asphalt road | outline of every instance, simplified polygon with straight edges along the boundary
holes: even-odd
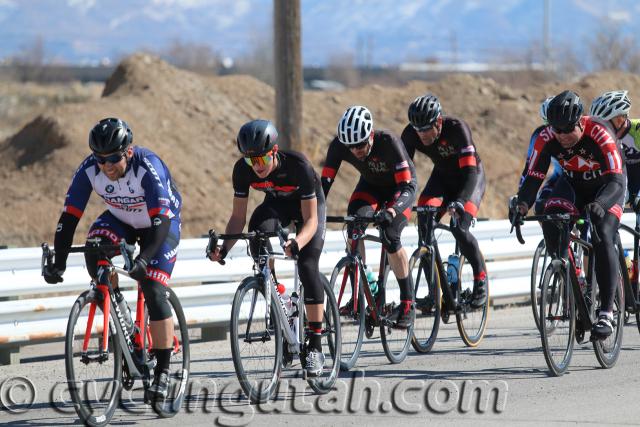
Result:
[[[505,422],[512,424],[559,425],[579,423],[637,425],[640,418],[640,406],[637,402],[640,395],[640,337],[635,321],[625,327],[622,353],[616,366],[610,370],[600,369],[590,344],[576,346],[570,369],[563,377],[549,377],[537,331],[528,307],[492,310],[484,341],[475,349],[466,348],[459,338],[455,324],[442,325],[438,339],[431,354],[421,355],[411,352],[403,363],[394,366],[387,362],[378,337],[366,342],[355,373],[344,373],[338,382],[336,391],[321,397],[314,395],[294,369],[286,372],[286,380],[277,400],[269,405],[250,406],[239,395],[239,387],[233,368],[228,341],[196,342],[191,345],[192,384],[187,389],[192,398],[174,419],[161,420],[141,401],[140,391],[126,397],[122,408],[117,409],[112,425],[272,425],[394,425],[423,425],[434,422],[443,425],[481,425]],[[0,412],[0,423],[4,425],[67,425],[79,422],[60,385],[65,376],[61,343],[26,348],[21,365],[0,367],[0,396],[4,405]],[[8,396],[15,402],[31,401],[31,389],[18,384],[25,379],[15,377],[25,377],[35,388],[35,398],[29,408],[9,404]],[[476,385],[483,385],[493,393],[471,393]],[[367,388],[373,391],[373,398],[369,399]]]

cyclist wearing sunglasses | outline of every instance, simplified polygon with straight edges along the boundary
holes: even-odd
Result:
[[[352,106],[345,111],[338,125],[337,135],[330,144],[322,174],[322,186],[326,198],[343,160],[355,167],[361,175],[348,204],[348,214],[371,215],[375,212],[377,222],[383,228],[383,241],[389,257],[389,262],[399,284],[401,304],[394,309],[393,317],[397,319],[396,324],[399,328],[408,328],[411,324],[414,316],[413,291],[408,269],[408,258],[400,239],[402,230],[408,222],[417,187],[415,169],[400,139],[395,135],[385,130],[374,131],[372,116],[369,110],[362,106]],[[352,235],[353,229],[349,227],[348,234]],[[360,253],[364,254],[363,246]]]
[[[601,308],[598,320],[592,327],[592,337],[603,340],[613,332],[612,324],[617,270],[616,237],[625,196],[625,181],[624,164],[614,135],[600,120],[589,116],[582,116],[583,105],[578,95],[571,91],[564,91],[552,99],[548,106],[547,117],[550,125],[539,133],[529,159],[527,174],[519,190],[515,208],[520,215],[525,215],[545,177],[551,158],[556,158],[563,168],[564,174],[556,183],[544,207],[544,213],[568,213],[575,214],[587,210],[600,238],[600,242],[594,242],[596,260],[595,270],[601,298]],[[545,222],[542,226],[547,248],[558,248],[558,239],[562,237],[564,252],[561,256],[567,258],[569,227],[560,234],[554,224]]]
[[[174,184],[169,171],[157,155],[147,149],[131,145],[133,138],[132,132],[126,122],[116,118],[108,118],[100,121],[89,133],[89,143],[92,153],[83,162],[75,173],[67,193],[63,210],[58,223],[54,240],[55,252],[55,266],[44,273],[47,283],[62,283],[68,254],[77,225],[83,214],[92,192],[96,192],[105,202],[107,210],[98,217],[90,228],[88,238],[96,238],[105,244],[118,244],[124,237],[130,244],[139,240],[141,251],[129,272],[132,278],[142,283],[142,288],[149,311],[151,333],[157,362],[154,379],[149,392],[159,398],[166,397],[173,335],[173,324],[171,308],[163,290],[168,284],[176,259],[176,250],[180,237],[180,219],[181,197]],[[85,255],[87,269],[92,278],[97,277],[97,255]],[[112,280],[118,304],[126,318],[131,315],[126,311],[115,275]]]
[[[590,115],[602,119],[609,126],[620,144],[621,153],[623,154],[627,172],[627,201],[635,212],[640,212],[640,119],[629,119],[631,103],[626,90],[618,90],[604,93],[593,100],[590,110]]]
[[[319,259],[323,247],[326,228],[326,217],[324,197],[318,176],[305,156],[295,151],[279,150],[277,144],[278,132],[273,124],[266,120],[252,120],[240,128],[237,138],[237,147],[244,157],[236,162],[233,171],[234,194],[232,212],[226,227],[225,233],[235,234],[243,231],[246,221],[249,189],[266,192],[264,200],[254,211],[249,221],[249,231],[275,231],[279,224],[285,227],[294,222],[298,235],[285,243],[285,253],[289,256],[297,256],[299,276],[304,289],[305,304],[312,334],[310,341],[311,348],[307,355],[305,368],[309,376],[321,376],[324,363],[321,341],[324,295],[324,289],[320,278]],[[216,261],[223,259],[236,242],[227,240],[211,254],[210,259]],[[250,248],[254,254],[258,248]]]
[[[534,212],[537,214],[542,214],[544,210],[544,205],[550,194],[557,180],[562,176],[563,170],[557,159],[552,158],[552,173],[546,177],[545,181],[541,188],[538,192],[534,206]],[[547,114],[548,106],[553,97],[547,97],[541,104],[539,112],[541,119],[542,117],[543,124],[537,127],[531,135],[524,168],[520,180],[520,186],[523,183],[528,171],[528,162],[536,140],[540,132],[548,126]]]
[[[443,116],[441,105],[437,97],[431,94],[417,97],[410,105],[408,111],[409,124],[405,128],[402,134],[402,140],[411,158],[419,151],[428,156],[434,162],[434,168],[418,200],[418,206],[440,206],[445,205],[452,218],[456,217],[458,226],[452,228],[452,232],[460,248],[461,252],[469,261],[474,273],[473,297],[470,304],[474,309],[484,306],[487,296],[487,278],[484,262],[476,239],[469,231],[472,221],[476,217],[486,186],[484,170],[472,138],[468,125],[460,119],[449,116]],[[427,301],[424,309],[429,310],[434,301]],[[427,225],[419,224],[426,234],[430,231],[423,229]]]

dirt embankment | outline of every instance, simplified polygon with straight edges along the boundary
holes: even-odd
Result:
[[[77,166],[88,153],[87,140],[88,131],[101,117],[116,116],[124,118],[133,128],[135,144],[147,147],[158,153],[168,164],[183,196],[183,237],[198,237],[212,227],[223,229],[230,212],[232,193],[230,178],[232,165],[238,156],[234,141],[237,130],[244,122],[256,118],[274,119],[274,89],[248,76],[205,77],[175,68],[155,57],[138,54],[123,61],[105,85],[100,98],[48,108],[16,133],[0,143],[0,178],[2,185],[0,244],[19,245],[34,245],[44,240],[51,240],[69,182]],[[515,191],[530,133],[539,124],[538,109],[541,100],[566,88],[576,90],[583,98],[587,107],[591,99],[602,91],[621,88],[628,89],[632,98],[640,87],[640,77],[621,73],[603,73],[589,76],[575,83],[560,82],[520,89],[501,86],[492,80],[465,75],[453,75],[436,83],[412,82],[402,87],[383,87],[375,85],[342,92],[304,92],[304,138],[302,150],[319,170],[339,117],[348,105],[365,104],[373,111],[375,127],[389,129],[399,134],[405,125],[407,105],[417,96],[429,92],[439,95],[445,114],[461,117],[469,123],[488,177],[487,191],[480,210],[480,217],[504,218],[507,197]],[[355,184],[356,174],[350,166],[344,165],[328,199],[329,213],[344,213],[348,198]],[[92,220],[104,209],[102,203],[94,196],[76,234],[76,241],[80,242]],[[431,169],[430,160],[418,153],[416,160],[420,189],[424,185]],[[250,207],[261,198],[254,196]]]

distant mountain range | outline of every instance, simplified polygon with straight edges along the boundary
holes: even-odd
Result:
[[[543,33],[544,0],[302,0],[303,60],[306,65],[321,65],[350,56],[357,62],[380,65],[429,59],[445,62],[502,60],[528,57],[541,61]],[[0,0],[0,59],[11,56],[32,45],[39,36],[43,42],[47,61],[84,63],[116,58],[143,48],[161,51],[173,40],[205,44],[225,57],[238,58],[271,43],[272,2],[265,0]],[[579,58],[586,54],[586,47],[597,31],[605,26],[618,26],[622,33],[640,39],[640,28],[634,25],[634,17],[640,13],[640,1],[634,0],[548,0],[550,15],[550,46],[556,55],[570,47]]]

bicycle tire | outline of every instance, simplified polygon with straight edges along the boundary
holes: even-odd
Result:
[[[344,314],[340,314],[341,334],[341,353],[340,366],[341,370],[346,371],[354,367],[357,362],[360,353],[364,338],[365,326],[365,307],[363,286],[368,285],[362,274],[359,274],[358,301],[356,310],[349,310],[346,306],[349,300],[345,301],[346,292],[353,290],[353,283],[351,283],[354,279],[352,274],[347,274],[345,268],[349,267],[353,272],[354,264],[350,258],[344,257],[336,264],[331,276],[330,286],[340,313],[341,307]],[[343,280],[347,280],[345,283],[345,294],[338,302]]]
[[[272,298],[270,308],[270,320],[266,322],[265,315],[266,303],[264,285],[261,280],[255,277],[249,277],[244,279],[238,287],[234,296],[230,325],[230,334],[232,358],[236,374],[242,389],[251,403],[264,403],[275,393],[282,368],[282,335],[281,326],[275,311],[281,309]],[[271,343],[263,350],[270,353],[263,358],[273,361],[265,364],[266,368],[253,374],[250,363],[256,357],[254,352],[245,359],[242,354],[245,347],[254,351],[259,341]],[[243,299],[249,294],[249,302]],[[251,308],[252,304],[254,308],[251,314]],[[253,340],[247,342],[248,337]],[[253,376],[260,377],[255,380]],[[240,345],[240,339],[244,344]]]
[[[561,260],[552,260],[545,271],[541,294],[540,314],[541,326],[540,333],[545,360],[550,371],[555,376],[562,376],[567,369],[571,360],[575,335],[576,310],[571,285],[566,280],[566,271]],[[563,339],[557,331],[568,331],[568,337]],[[555,358],[556,353],[561,356],[558,363]],[[555,337],[560,338],[556,342]],[[559,328],[561,322],[563,327]]]
[[[457,286],[458,300],[461,310],[456,312],[456,322],[460,336],[466,346],[471,347],[475,347],[479,345],[484,336],[489,316],[490,288],[488,277],[486,279],[486,299],[484,304],[481,309],[472,309],[469,303],[472,297],[474,279],[470,264],[466,262],[465,257],[461,255],[458,282]],[[465,271],[465,264],[469,267]],[[483,259],[481,264],[485,264]]]
[[[337,305],[331,285],[324,275],[320,274],[325,293],[325,307],[323,317],[323,349],[328,349],[330,356],[330,368],[323,373],[320,377],[309,377],[307,381],[310,387],[318,394],[325,394],[331,391],[338,377],[341,367],[341,335],[340,318]]]
[[[174,416],[179,412],[185,397],[186,387],[188,383],[190,363],[190,353],[188,327],[182,307],[178,298],[174,291],[166,286],[165,293],[168,301],[172,309],[174,325],[174,329],[180,333],[179,337],[174,334],[174,346],[171,357],[171,365],[179,365],[176,370],[170,368],[170,377],[169,390],[167,398],[153,402],[152,408],[161,418],[170,418]],[[181,356],[181,361],[177,360],[179,353]]]
[[[618,245],[618,251],[619,255],[618,259],[619,263],[618,282],[614,298],[613,320],[614,330],[611,336],[604,340],[593,341],[593,345],[596,358],[602,368],[608,369],[615,366],[620,353],[624,328],[625,299],[623,288],[623,275],[627,268],[623,253]]]
[[[434,283],[430,283],[431,276],[429,271],[431,263],[431,256],[425,248],[419,248],[414,251],[409,261],[409,269],[414,285],[414,293],[416,301],[416,315],[411,342],[414,350],[420,353],[428,353],[432,348],[436,340],[439,329],[441,314],[441,292],[439,270],[437,263],[434,263],[435,270],[434,275]],[[431,300],[433,300],[433,313],[431,313]],[[427,312],[426,314],[421,309],[423,305]]]
[[[539,317],[540,309],[539,303],[540,301],[539,292],[543,278],[548,256],[546,250],[545,240],[541,239],[534,253],[532,261],[530,290],[531,302],[531,306],[535,323],[538,330],[540,330],[540,321]],[[544,255],[542,264],[540,267],[540,257]]]
[[[68,320],[65,341],[65,367],[69,390],[76,411],[82,422],[89,426],[98,427],[104,426],[110,422],[118,405],[122,390],[122,384],[120,380],[122,375],[122,350],[111,323],[118,321],[114,316],[113,310],[109,310],[111,318],[109,323],[108,346],[109,352],[105,355],[101,355],[101,347],[102,331],[104,315],[102,315],[102,293],[93,289],[84,292],[77,298],[72,307]],[[90,333],[88,350],[84,356],[84,361],[79,361],[85,366],[96,363],[101,367],[106,362],[113,360],[113,373],[104,379],[112,378],[111,387],[106,389],[102,396],[108,395],[105,403],[98,400],[94,404],[89,395],[91,384],[78,379],[80,365],[75,366],[74,362],[76,353],[82,359],[82,343],[85,337],[87,321],[82,314],[85,307],[91,309],[91,304],[95,304],[95,308],[92,331],[96,332],[95,337]],[[94,391],[99,398],[97,387],[103,384],[109,385],[98,378],[92,378]],[[74,349],[74,344],[79,344],[79,352]],[[104,407],[104,411],[99,411],[99,407]],[[78,335],[80,337],[79,341],[75,342]],[[104,356],[108,359],[101,361]],[[111,370],[106,368],[105,372]]]
[[[391,313],[385,310],[393,305],[388,303],[387,298],[389,294],[387,286],[387,278],[391,269],[388,263],[382,279],[382,288],[378,288],[384,290],[385,305],[378,314],[381,316],[380,327],[381,340],[384,352],[387,358],[392,364],[396,364],[400,363],[406,359],[413,335],[413,329],[415,321],[415,316],[410,327],[405,329],[395,328],[391,326],[391,322],[388,318]]]

